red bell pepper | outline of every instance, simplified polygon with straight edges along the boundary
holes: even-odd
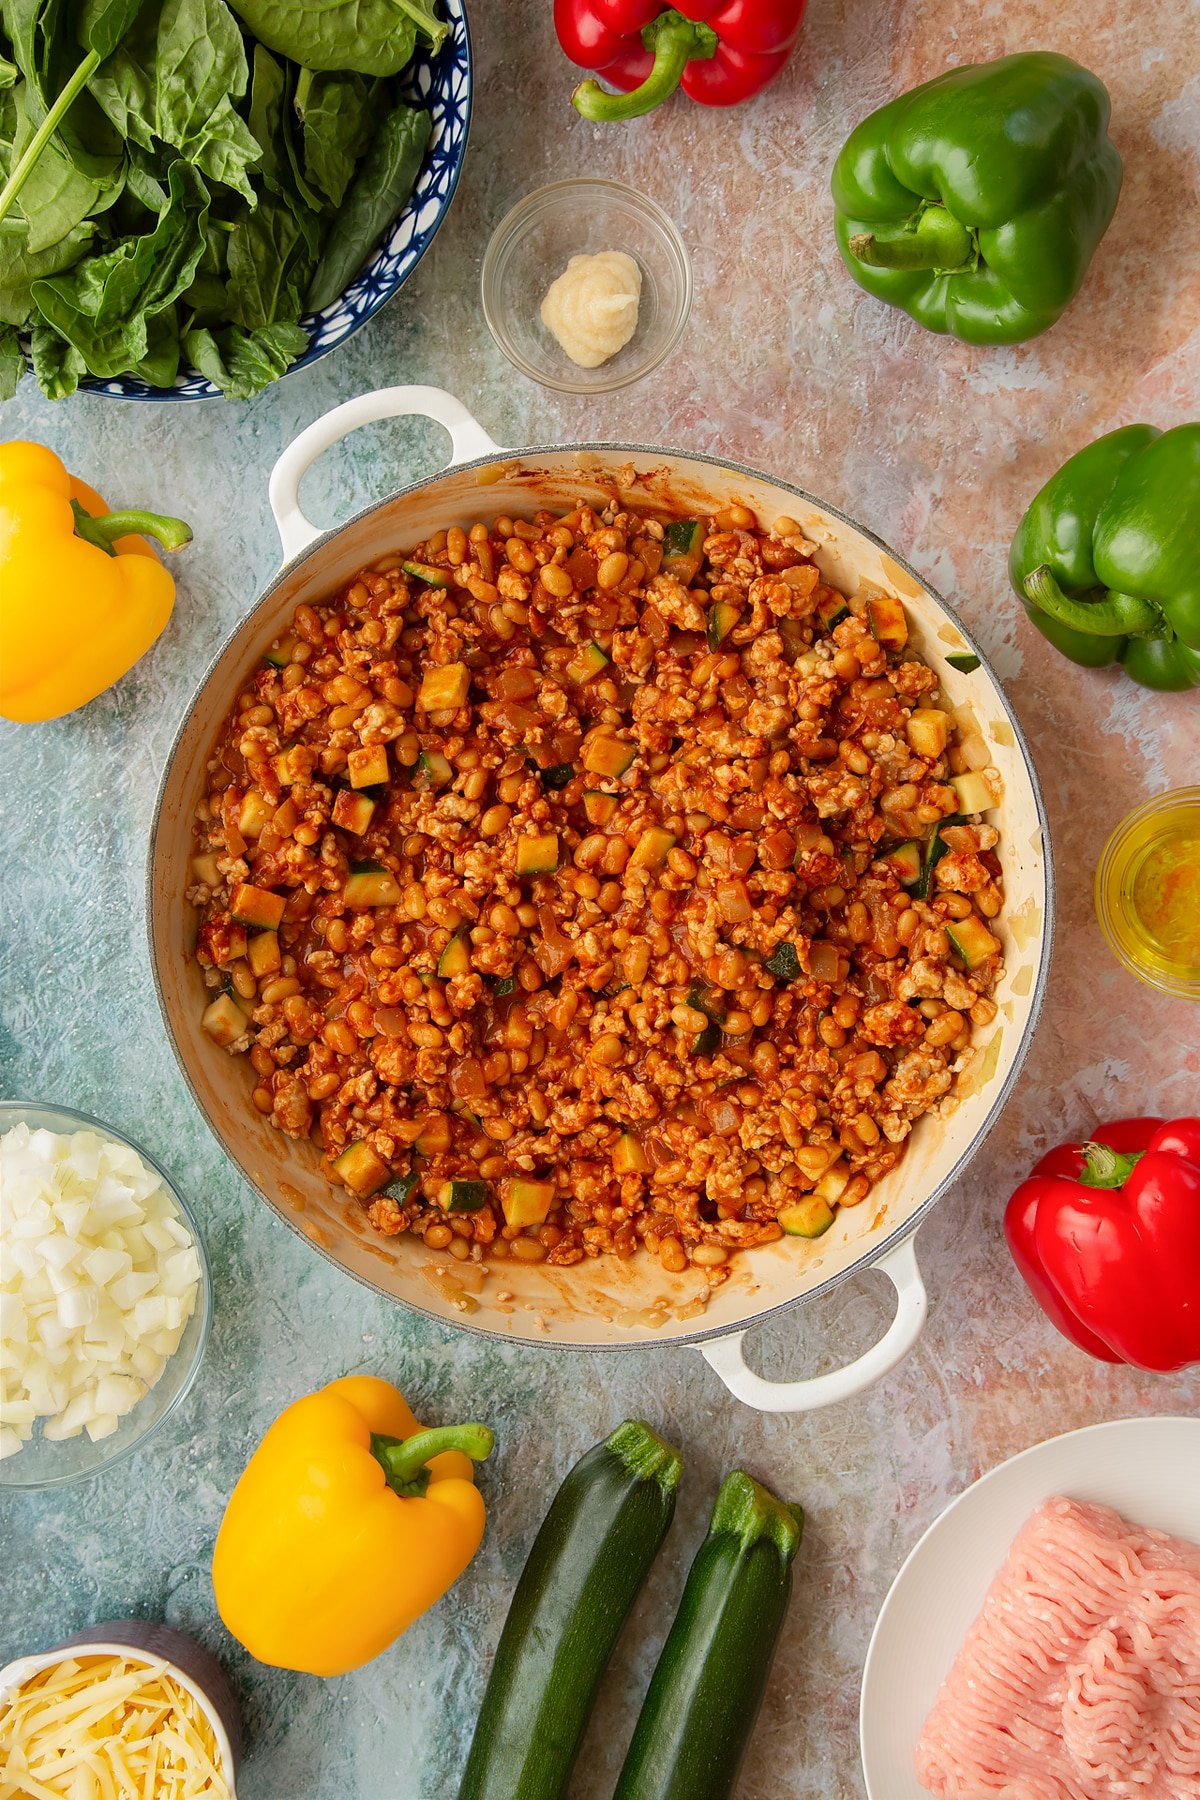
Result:
[[[554,0],[555,28],[566,55],[579,66],[599,72],[622,93],[608,93],[593,79],[579,84],[572,97],[576,108],[588,119],[599,121],[623,120],[647,113],[681,86],[690,97],[708,106],[734,105],[755,96],[779,73],[791,55],[801,27],[806,0],[695,0],[664,10],[660,0]]]
[[[1006,1237],[1018,1268],[1048,1317],[1068,1339],[1097,1358],[1161,1372],[1200,1361],[1200,1117],[1168,1121],[1137,1117],[1100,1128],[1090,1143],[1062,1145],[1045,1155],[1011,1197],[1005,1216]]]

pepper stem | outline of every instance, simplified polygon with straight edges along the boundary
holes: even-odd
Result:
[[[55,99],[13,168],[0,193],[0,223],[7,217],[43,151],[62,119],[102,60],[98,52],[89,51]]]
[[[77,500],[72,500],[76,535],[110,555],[115,555],[114,542],[124,536],[143,535],[152,537],[168,552],[179,550],[191,542],[194,534],[183,520],[142,510],[131,510],[111,512],[97,517],[89,514]]]
[[[1161,638],[1171,635],[1158,606],[1139,597],[1108,590],[1102,600],[1082,600],[1069,597],[1064,593],[1048,567],[1042,564],[1027,576],[1023,585],[1025,594],[1032,604],[1057,622],[1088,635],[1105,637],[1126,636]]]
[[[1144,1152],[1121,1153],[1106,1145],[1090,1140],[1082,1146],[1085,1166],[1077,1178],[1081,1185],[1099,1189],[1118,1189],[1123,1186]]]
[[[715,30],[704,23],[688,19],[674,9],[667,9],[642,30],[643,43],[654,55],[653,66],[643,82],[628,93],[610,93],[592,77],[579,84],[572,95],[572,102],[583,117],[596,122],[621,121],[644,115],[656,107],[676,90],[690,60],[711,58],[719,45]]]
[[[477,1462],[486,1459],[494,1446],[494,1433],[479,1422],[460,1425],[432,1428],[420,1431],[403,1440],[379,1434],[371,1434],[371,1451],[383,1468],[389,1487],[403,1497],[420,1497],[426,1492],[430,1479],[427,1462],[446,1451],[458,1450]]]
[[[858,260],[872,267],[910,271],[931,270],[954,271],[969,265],[976,253],[975,233],[962,224],[942,204],[928,204],[898,228],[883,228],[873,232],[857,234],[849,239],[849,249]]]

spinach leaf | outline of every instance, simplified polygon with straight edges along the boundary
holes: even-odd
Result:
[[[450,28],[448,23],[438,19],[436,15],[436,0],[396,0],[396,4],[414,20],[418,31],[426,40],[433,51],[438,51],[449,33]]]
[[[302,309],[303,297],[316,265],[318,234],[315,220],[306,212],[298,212],[287,200],[266,192],[253,212],[244,208],[230,236],[228,255],[229,318],[250,332],[282,319],[297,320]]]
[[[12,87],[16,82],[19,72],[15,64],[0,54],[0,89]]]
[[[229,303],[226,284],[229,232],[217,225],[210,219],[204,230],[204,248],[192,282],[180,299],[190,316],[189,326],[209,327],[223,324],[229,318]]]
[[[374,102],[377,83],[370,83],[356,73],[317,73],[301,68],[296,82],[294,106],[303,126],[303,158],[305,175],[335,209],[339,206],[370,137],[375,111]]]
[[[30,352],[34,373],[44,395],[51,400],[67,399],[76,391],[79,380],[87,371],[82,358],[76,350],[52,329],[39,325],[32,330]]]
[[[53,110],[57,121],[49,145],[81,175],[105,187],[120,177],[124,146],[89,94],[81,90],[96,61],[94,54],[81,61],[80,46],[67,30],[71,19],[61,0],[3,0],[2,17],[12,41],[13,58],[26,81],[25,111],[33,133]]]
[[[29,251],[24,229],[0,228],[0,324],[17,327],[26,325],[35,312],[31,289],[34,281],[69,268],[81,257],[94,236],[94,227],[85,222],[78,225],[65,237],[49,249],[34,253]]]
[[[146,211],[156,218],[168,203],[167,190],[161,178],[161,164],[159,159],[136,144],[130,144],[126,176],[126,192]]]
[[[147,320],[147,348],[145,353],[132,367],[131,372],[156,387],[168,387],[172,385],[178,372],[181,356],[180,334],[176,311],[173,306]]]
[[[261,159],[261,147],[234,106],[247,90],[248,69],[240,31],[224,0],[150,0],[120,47],[92,76],[90,89],[117,130],[148,151],[155,150],[157,138],[179,150],[209,178],[233,188],[254,203],[248,172]]]
[[[82,0],[76,27],[78,40],[82,47],[99,55],[102,60],[113,54],[132,25],[141,8],[143,0]]]
[[[248,399],[266,387],[285,372],[308,345],[308,336],[298,325],[285,321],[278,321],[252,332],[246,332],[235,326],[216,332],[205,329],[192,329],[183,338],[183,352],[194,366],[232,400]]]
[[[15,328],[9,325],[0,327],[0,402],[12,398],[25,368],[25,361]]]
[[[320,5],[307,0],[237,0],[234,9],[252,35],[280,55],[313,70],[352,70],[371,75],[392,75],[404,68],[414,53],[418,32],[436,49],[450,28],[435,18],[430,0],[326,0]]]
[[[315,311],[334,302],[354,277],[413,191],[432,131],[431,115],[400,105],[386,116],[336,215],[319,264],[306,296],[306,308]]]
[[[27,224],[29,250],[36,252],[48,248],[66,236],[97,207],[101,196],[101,187],[78,170],[52,138],[44,147],[29,171],[21,187],[20,206]],[[32,89],[26,79],[16,89],[16,128],[13,143],[14,160],[21,157],[37,126],[29,116],[28,103]]]
[[[168,171],[169,203],[152,232],[120,241],[76,264],[70,271],[34,282],[31,295],[43,320],[75,348],[92,374],[104,378],[120,374],[152,353],[148,320],[170,307],[191,282],[204,248],[202,230],[209,200],[200,178],[190,166],[177,158]]]
[[[248,115],[248,129],[261,147],[262,155],[256,172],[265,179],[278,178],[283,172],[282,140],[286,82],[283,67],[261,44],[254,44]]]

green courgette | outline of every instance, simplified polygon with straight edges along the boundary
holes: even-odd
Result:
[[[791,1584],[791,1562],[800,1544],[803,1522],[801,1509],[784,1503],[741,1471],[734,1471],[723,1481],[712,1514],[708,1536],[696,1555],[670,1632],[653,1675],[614,1794],[614,1800],[724,1800],[731,1794],[766,1686],[775,1644],[787,1610]]]
[[[558,1800],[564,1793],[605,1666],[672,1518],[683,1463],[676,1450],[639,1421],[626,1421],[578,1462],[564,1480],[539,1531],[517,1587],[495,1657],[459,1793],[460,1800]]]

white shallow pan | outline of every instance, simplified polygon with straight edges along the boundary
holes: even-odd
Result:
[[[1050,956],[1053,915],[1052,869],[1043,802],[1022,730],[984,656],[943,600],[871,533],[802,490],[740,466],[672,450],[612,443],[502,451],[456,399],[432,387],[386,389],[345,403],[309,427],[282,455],[270,480],[270,498],[283,545],[284,565],[209,667],[177,735],[161,785],[148,858],[148,912],[152,966],[167,1028],[183,1073],[207,1121],[248,1182],[287,1223],[354,1278],[454,1327],[550,1346],[595,1350],[695,1344],[734,1394],[762,1411],[801,1411],[851,1396],[891,1370],[916,1343],[927,1311],[912,1239],[935,1202],[963,1173],[1012,1090],[1037,1022]],[[730,1277],[709,1302],[700,1272],[668,1277],[649,1257],[595,1259],[565,1270],[505,1262],[492,1270],[443,1258],[406,1235],[384,1240],[369,1227],[362,1208],[322,1175],[316,1148],[284,1138],[253,1111],[245,1059],[231,1058],[198,1028],[206,993],[193,954],[197,917],[186,902],[194,809],[204,790],[206,759],[245,676],[302,603],[319,604],[363,566],[443,529],[485,516],[608,501],[616,493],[636,503],[712,511],[740,501],[768,522],[786,512],[818,546],[823,574],[851,594],[864,579],[903,598],[916,646],[935,670],[954,707],[968,707],[1004,779],[1004,803],[991,817],[1001,834],[1007,906],[998,927],[1006,945],[998,1014],[945,1112],[919,1122],[901,1165],[815,1243],[787,1239],[734,1258]],[[784,1383],[766,1382],[746,1367],[742,1343],[748,1329],[869,1267],[881,1268],[897,1289],[897,1312],[886,1334],[866,1354],[832,1373]],[[305,518],[297,498],[302,475],[323,451],[365,422],[416,414],[442,424],[452,441],[451,461],[443,474],[393,493],[336,530],[321,532]],[[947,666],[948,655],[974,652],[982,666],[967,676]]]

